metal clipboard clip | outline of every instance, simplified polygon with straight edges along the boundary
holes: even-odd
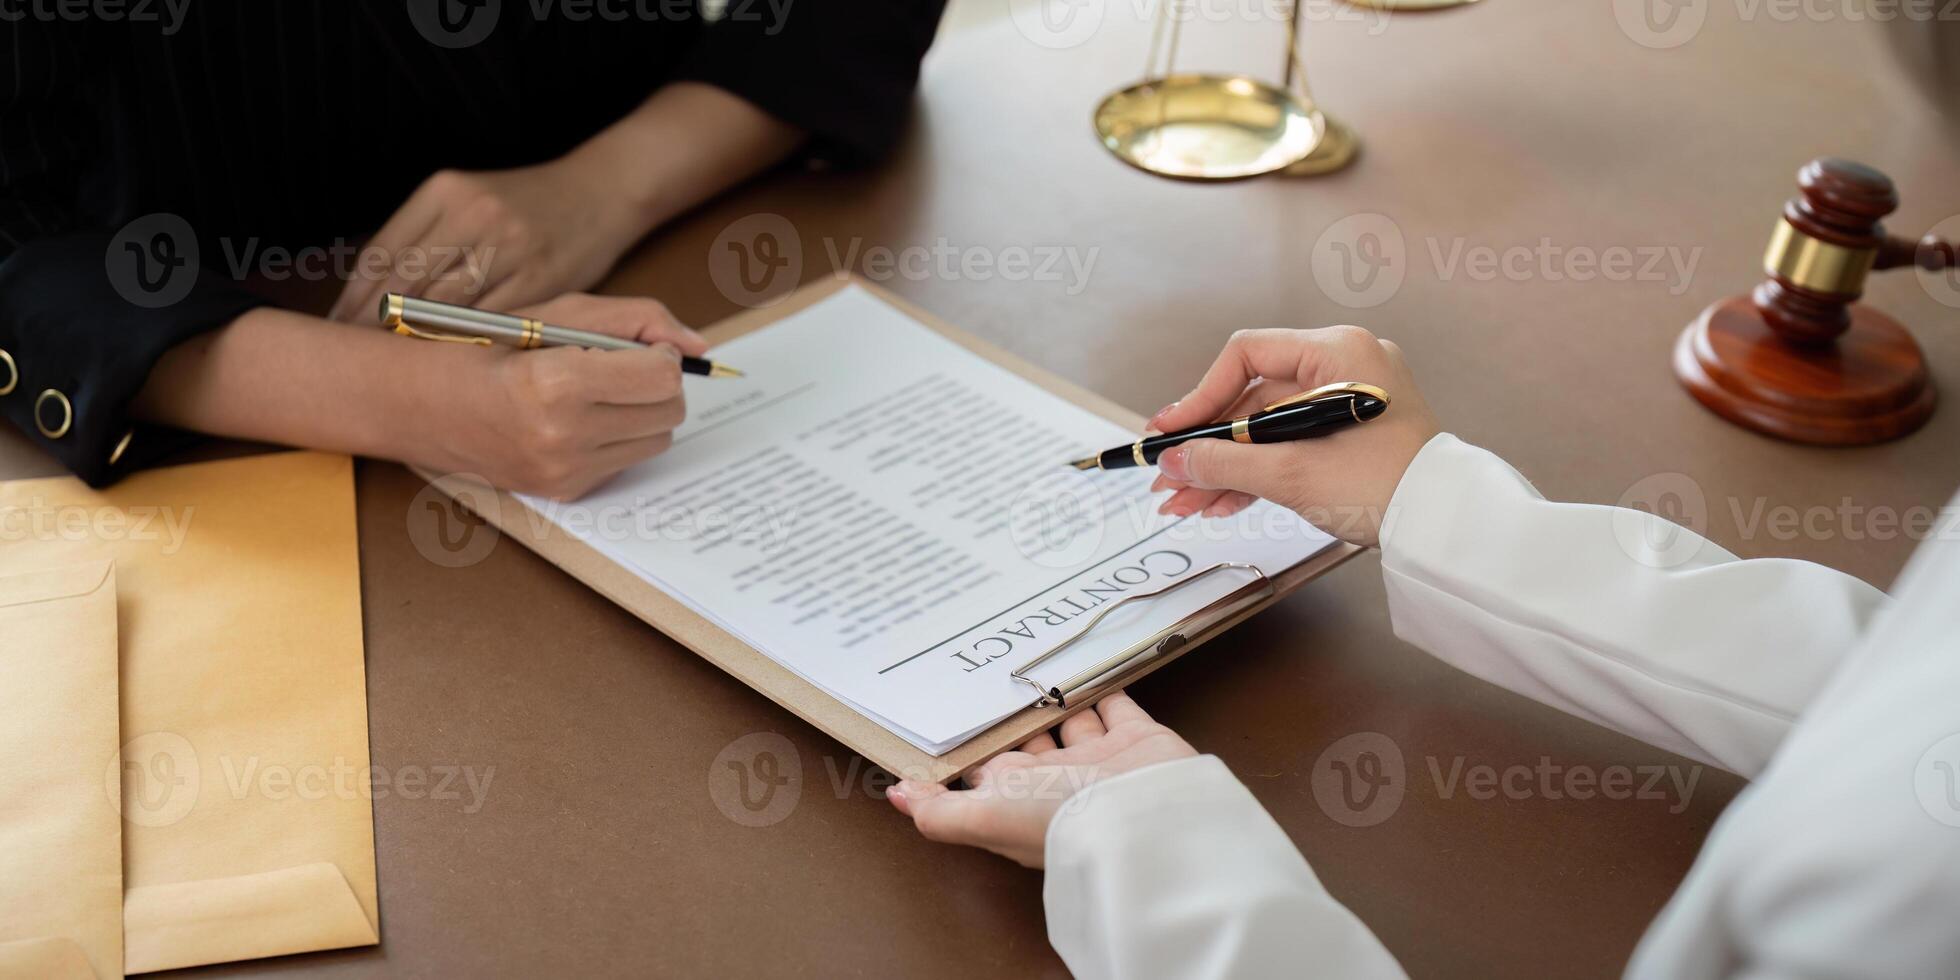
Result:
[[[1126,597],[1102,608],[1089,622],[1057,646],[1011,671],[1011,677],[1034,687],[1040,696],[1039,705],[1068,707],[1068,700],[1089,687],[1094,694],[1115,686],[1133,670],[1160,656],[1177,652],[1198,636],[1250,607],[1274,598],[1277,590],[1267,575],[1255,566],[1240,562],[1220,562],[1163,588]],[[1088,633],[1110,613],[1130,602],[1155,598],[1228,568],[1252,572],[1254,580],[1132,647],[1085,668],[1057,684],[1047,687],[1027,675],[1030,671],[1064,651]]]

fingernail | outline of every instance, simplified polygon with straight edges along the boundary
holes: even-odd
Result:
[[[888,789],[888,793],[894,792],[908,801],[922,797],[926,791],[924,785],[912,780],[903,780]]]
[[[1161,454],[1158,460],[1158,467],[1163,475],[1180,482],[1190,482],[1190,477],[1188,472],[1187,447],[1177,445]]]
[[[1172,402],[1153,415],[1149,424],[1152,430],[1157,431],[1163,431],[1157,427],[1157,423],[1166,415],[1174,411],[1181,402]]]

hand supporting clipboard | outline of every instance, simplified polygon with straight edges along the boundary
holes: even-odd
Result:
[[[1070,708],[1069,698],[1088,687],[1095,695],[1119,686],[1129,675],[1158,656],[1175,654],[1196,637],[1239,613],[1277,597],[1274,583],[1258,567],[1242,562],[1218,562],[1190,576],[1156,590],[1129,596],[1102,608],[1088,623],[1050,650],[1017,667],[1009,676],[1034,687],[1040,696],[1039,706]],[[1083,669],[1055,685],[1045,686],[1027,673],[1058,655],[1089,633],[1108,615],[1128,603],[1159,597],[1212,574],[1229,568],[1251,572],[1254,580],[1201,609],[1188,618],[1163,629],[1143,641]],[[1085,694],[1077,703],[1090,698]]]

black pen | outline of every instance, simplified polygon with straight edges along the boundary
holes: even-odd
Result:
[[[459,342],[480,345],[502,343],[522,349],[543,347],[570,346],[608,350],[642,349],[649,346],[629,339],[543,323],[535,319],[465,307],[390,293],[383,295],[380,305],[381,325],[397,333],[421,339]],[[714,377],[742,377],[744,372],[706,359],[682,355],[681,366],[684,373]]]
[[[1113,448],[1069,464],[1078,470],[1123,468],[1154,465],[1163,451],[1197,438],[1231,439],[1240,443],[1267,444],[1320,436],[1379,417],[1389,405],[1389,395],[1379,387],[1359,382],[1341,382],[1323,386],[1282,399],[1246,417],[1215,422],[1145,438],[1129,445]]]

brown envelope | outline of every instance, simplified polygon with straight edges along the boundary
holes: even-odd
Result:
[[[0,978],[121,977],[123,964],[121,839],[118,813],[118,735],[116,585],[112,563],[98,561],[0,575],[0,764]]]
[[[101,492],[68,478],[0,483],[0,573],[59,562],[114,559],[121,598],[121,724],[125,970],[131,973],[376,943],[378,933],[360,602],[351,459],[315,453],[279,454],[144,472]]]

